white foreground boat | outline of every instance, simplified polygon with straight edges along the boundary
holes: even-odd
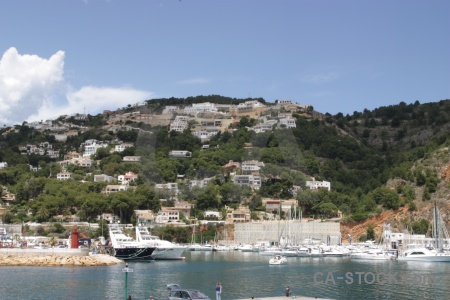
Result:
[[[136,226],[136,240],[143,245],[149,247],[156,247],[151,256],[156,260],[183,260],[184,258],[182,255],[185,249],[185,247],[178,245],[166,240],[162,240],[157,236],[151,236],[147,228],[143,226]]]
[[[279,265],[286,264],[287,262],[287,258],[285,256],[279,255],[275,255],[269,260],[269,264],[272,265]]]

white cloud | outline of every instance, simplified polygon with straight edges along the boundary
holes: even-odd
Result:
[[[83,87],[78,90],[73,90],[64,78],[64,61],[65,55],[63,51],[59,51],[47,59],[34,55],[22,55],[14,48],[10,48],[4,54],[0,61],[0,124],[20,124],[24,121],[31,121],[47,119],[52,119],[64,114],[83,113],[96,114],[105,109],[114,109],[151,98],[153,94],[146,91],[135,90],[131,88],[97,87],[91,86]]]
[[[307,75],[300,77],[299,81],[303,83],[309,83],[317,85],[319,85],[333,81],[339,78],[340,77],[338,73],[334,72],[326,72],[328,73],[324,73],[309,75]]]

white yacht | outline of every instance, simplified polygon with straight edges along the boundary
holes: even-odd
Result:
[[[158,236],[151,236],[148,230],[145,226],[140,225],[136,227],[136,240],[143,245],[149,247],[156,247],[151,256],[156,260],[183,260],[184,258],[182,255],[186,247],[181,246],[165,240],[161,240]]]
[[[323,251],[323,256],[328,257],[342,257],[344,256],[344,252],[340,249],[335,247],[325,247],[326,248],[322,249]]]
[[[124,234],[119,226],[113,226],[109,228],[110,246],[108,242],[106,247],[111,246],[108,250],[113,250],[111,254],[117,258],[125,260],[153,260],[152,254],[156,247],[155,246],[145,245]]]
[[[376,260],[394,260],[396,259],[396,255],[394,251],[389,251],[381,249],[376,248],[372,248],[364,251],[356,252],[356,251],[351,253],[349,258],[355,259]]]
[[[439,262],[450,262],[450,255],[436,251],[430,250],[424,247],[419,248],[407,249],[396,258],[400,261],[418,261]]]
[[[245,245],[241,245],[239,248],[240,251],[243,252],[253,252],[253,246],[249,244],[243,244]]]

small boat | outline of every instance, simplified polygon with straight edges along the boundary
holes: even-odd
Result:
[[[269,264],[272,265],[278,265],[287,264],[287,258],[285,256],[279,255],[275,255],[269,260]]]

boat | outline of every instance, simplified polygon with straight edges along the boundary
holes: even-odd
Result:
[[[298,253],[296,249],[295,249],[285,248],[287,249],[282,249],[281,254],[282,255],[288,257],[297,257],[298,255]]]
[[[185,247],[178,245],[166,240],[162,240],[157,236],[151,235],[146,227],[139,224],[136,228],[136,241],[140,243],[146,247],[156,247],[151,256],[156,260],[182,260],[186,258],[181,255],[184,253]]]
[[[202,251],[202,247],[201,245],[197,243],[192,243],[194,244],[190,244],[187,248],[188,251]]]
[[[253,246],[249,244],[243,244],[245,245],[241,245],[239,248],[240,251],[243,252],[253,252]]]
[[[438,262],[450,262],[450,255],[446,253],[442,253],[437,251],[430,250],[424,247],[418,247],[416,248],[408,249],[402,252],[397,259],[400,261],[417,261]]]
[[[396,258],[396,253],[395,251],[391,251],[375,248],[364,251],[357,252],[353,252],[350,254],[350,258],[355,259],[376,260],[395,260]]]
[[[283,250],[277,247],[268,247],[270,248],[266,248],[264,251],[260,251],[259,254],[264,256],[268,256],[281,255]]]
[[[416,261],[439,262],[450,262],[450,255],[447,250],[444,246],[444,239],[448,242],[449,236],[442,218],[437,206],[437,202],[434,203],[433,226],[433,244],[426,246],[422,245],[408,246],[405,250],[401,251],[397,259],[400,261]]]
[[[157,247],[151,246],[145,246],[141,243],[136,241],[132,238],[126,235],[122,232],[121,228],[117,226],[109,227],[110,247],[108,247],[107,252],[112,255],[119,259],[126,260],[153,260],[152,254]],[[109,246],[109,243],[106,244]]]
[[[325,247],[322,252],[323,256],[328,257],[343,257],[344,255],[343,251],[342,250],[335,247]]]
[[[297,257],[305,257],[309,256],[311,252],[309,248],[303,247],[299,247],[299,249],[298,247],[296,251],[297,253]]]
[[[287,258],[285,256],[279,255],[275,255],[269,260],[269,264],[272,265],[278,265],[287,264]]]
[[[307,248],[309,249],[309,253],[310,257],[315,257],[313,258],[319,257],[323,257],[324,255],[322,249],[319,247],[309,247],[311,248]]]

